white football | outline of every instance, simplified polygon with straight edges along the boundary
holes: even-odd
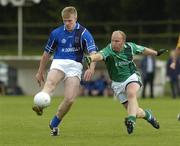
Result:
[[[49,95],[47,93],[43,92],[40,92],[36,94],[34,98],[34,104],[39,107],[44,108],[50,105],[51,99]]]

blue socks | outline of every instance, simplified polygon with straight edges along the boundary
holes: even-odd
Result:
[[[61,120],[55,115],[51,121],[50,125],[53,127],[58,127],[59,123],[60,125]]]

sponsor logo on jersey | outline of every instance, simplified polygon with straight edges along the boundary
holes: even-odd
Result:
[[[118,61],[120,62],[116,62],[115,65],[116,66],[128,65],[130,62],[131,61]]]
[[[61,41],[62,44],[65,44],[66,43],[66,39],[63,38]]]
[[[76,52],[80,50],[80,47],[70,47],[68,48],[62,48],[62,52],[67,52],[65,53],[70,52]]]

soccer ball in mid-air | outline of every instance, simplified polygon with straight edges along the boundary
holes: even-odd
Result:
[[[40,92],[36,94],[34,98],[34,105],[35,105],[41,108],[45,108],[50,105],[51,99],[51,98],[47,93],[43,92]]]

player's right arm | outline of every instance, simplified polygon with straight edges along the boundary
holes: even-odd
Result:
[[[175,53],[173,58],[173,62],[170,64],[170,68],[175,69],[176,67],[176,58],[180,56],[180,34],[179,36],[176,48]]]
[[[39,85],[40,87],[43,81],[44,83],[44,79],[45,69],[47,64],[50,58],[52,53],[53,53],[56,48],[57,44],[56,39],[56,30],[55,30],[53,31],[52,31],[46,45],[44,49],[44,52],[41,58],[38,71],[35,77],[36,77],[37,81]]]
[[[35,78],[36,76],[37,83],[38,81],[38,83],[40,87],[43,81],[44,83],[44,79],[45,69],[51,55],[45,51],[44,52],[41,58],[39,67],[38,72],[37,71]]]
[[[176,48],[175,52],[172,59],[173,59],[171,65],[170,63],[170,68],[175,69],[176,67],[176,61],[178,56],[179,58],[180,54],[180,47],[178,48]]]

